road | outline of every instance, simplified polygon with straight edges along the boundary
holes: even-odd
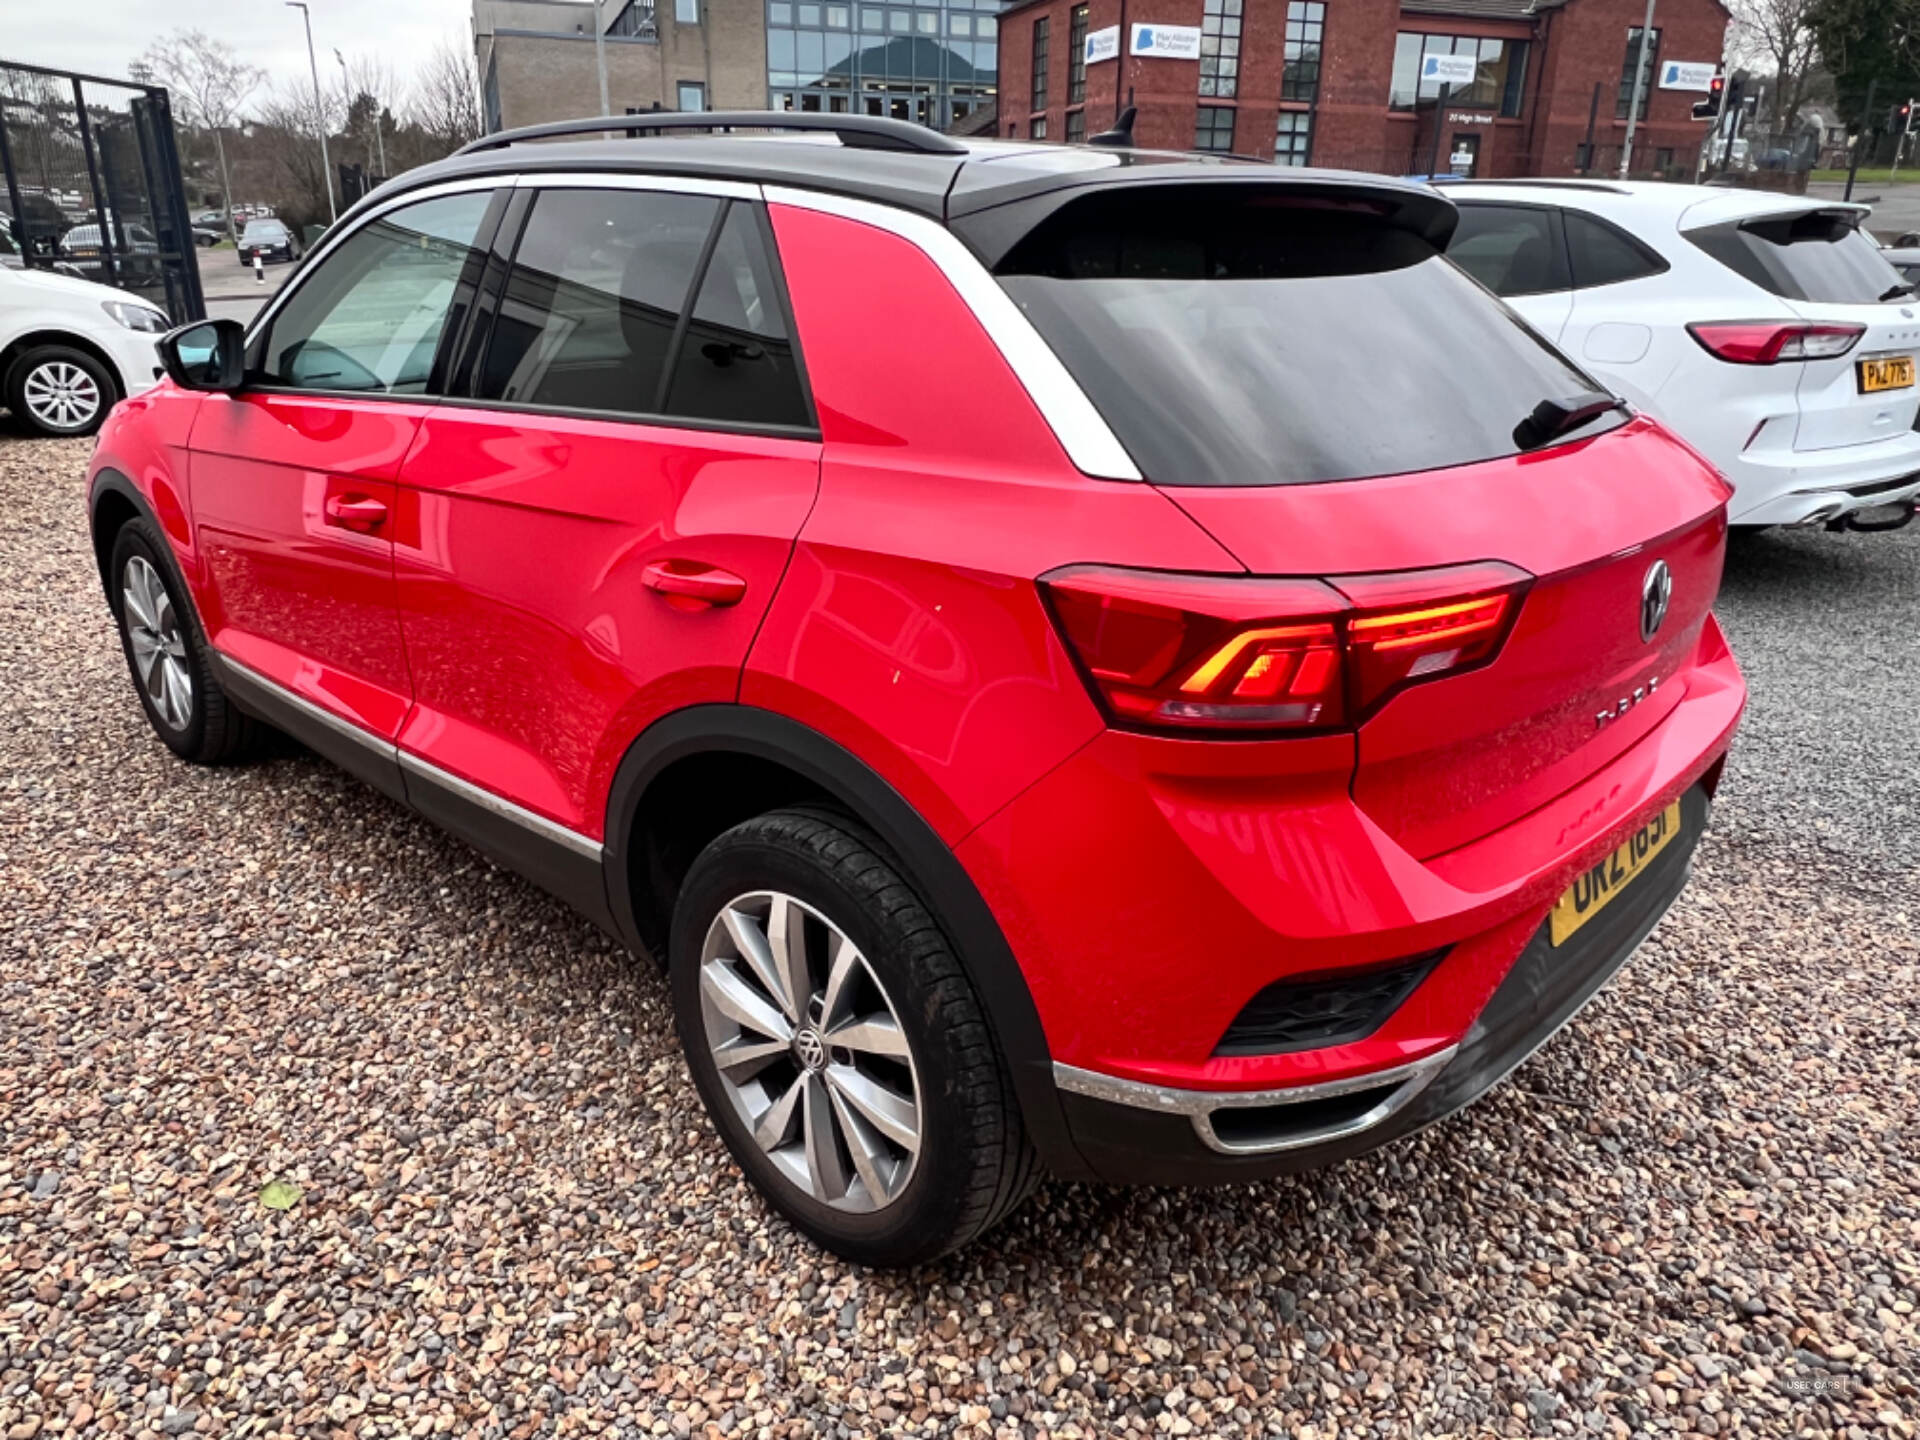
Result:
[[[208,318],[225,318],[247,323],[264,303],[276,293],[293,267],[285,263],[265,266],[264,281],[256,279],[252,268],[240,264],[231,248],[197,250],[201,282]]]
[[[1898,235],[1912,231],[1920,231],[1920,180],[1910,184],[1904,182],[1893,185],[1860,183],[1855,186],[1854,202],[1871,204],[1873,211],[1866,225],[1883,243],[1890,242]],[[1807,194],[1818,198],[1840,200],[1845,192],[1844,183],[1817,182],[1809,184]]]

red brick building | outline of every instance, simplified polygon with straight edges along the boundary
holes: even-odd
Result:
[[[1617,172],[1646,0],[1016,0],[999,17],[998,134],[1075,141],[1109,127],[1130,95],[1138,110],[1135,139],[1144,146],[1228,150],[1287,163],[1414,174],[1455,168],[1483,178]],[[1633,172],[1690,179],[1707,124],[1690,115],[1702,93],[1660,86],[1672,61],[1717,65],[1730,16],[1719,0],[1658,0],[1649,72],[1634,144]],[[1474,57],[1474,83],[1439,107],[1437,85],[1420,80],[1423,57],[1430,52]],[[1132,53],[1141,26],[1199,29],[1199,59]],[[1161,30],[1157,48],[1191,53],[1192,32]],[[1114,56],[1083,63],[1089,33]]]

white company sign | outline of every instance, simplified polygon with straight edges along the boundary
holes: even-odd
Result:
[[[1198,60],[1200,53],[1201,31],[1199,27],[1152,24],[1134,24],[1131,28],[1130,53],[1135,56],[1192,60]]]
[[[1675,90],[1710,92],[1711,83],[1718,69],[1716,64],[1708,62],[1667,61],[1661,67],[1659,88]]]
[[[1119,27],[1115,25],[1089,32],[1085,38],[1084,63],[1089,65],[1116,58],[1119,53]]]

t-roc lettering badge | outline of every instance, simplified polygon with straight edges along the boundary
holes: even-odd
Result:
[[[1603,728],[1612,721],[1624,715],[1644,700],[1656,693],[1659,682],[1658,676],[1653,676],[1643,686],[1636,686],[1631,693],[1620,698],[1612,707],[1600,710],[1596,716],[1596,728]]]

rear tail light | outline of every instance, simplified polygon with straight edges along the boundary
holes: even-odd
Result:
[[[1864,324],[1787,324],[1763,321],[1759,322],[1701,322],[1688,325],[1687,330],[1700,345],[1719,359],[1734,364],[1769,365],[1785,361],[1837,358],[1851,350],[1865,332]]]
[[[1480,666],[1497,654],[1512,626],[1530,576],[1506,564],[1486,562],[1424,571],[1312,580],[1190,576],[1079,565],[1051,573],[1040,582],[1062,634],[1104,708],[1121,724],[1154,729],[1295,733],[1338,729],[1358,723],[1401,687]]]

